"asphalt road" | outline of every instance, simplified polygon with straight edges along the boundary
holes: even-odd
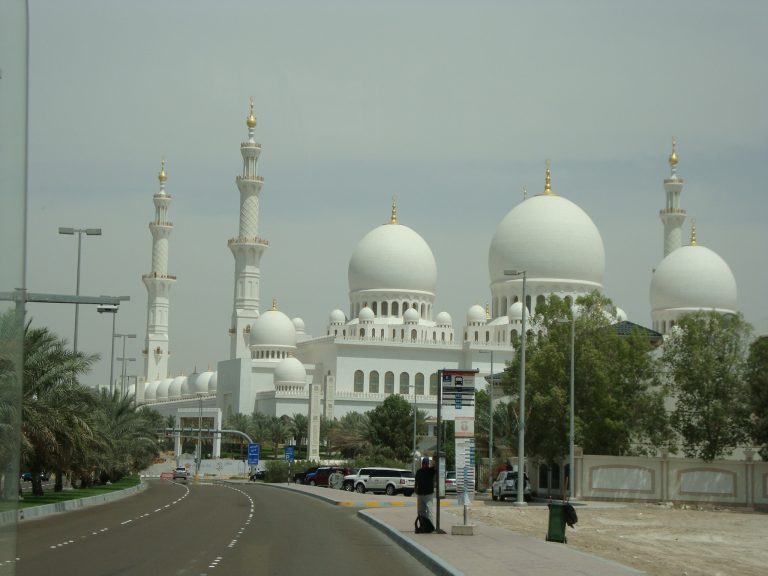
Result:
[[[142,493],[111,504],[22,522],[19,526],[17,560],[0,559],[0,575],[15,568],[17,576],[37,576],[57,574],[82,576],[133,575],[195,576],[204,575],[295,575],[311,573],[320,575],[421,576],[428,570],[382,534],[356,517],[356,510],[334,506],[310,497],[261,485],[217,483],[191,483],[151,480],[148,489]]]

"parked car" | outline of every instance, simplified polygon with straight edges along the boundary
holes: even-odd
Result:
[[[445,493],[452,492],[457,492],[456,481],[456,471],[448,471],[445,475]]]
[[[496,479],[492,484],[492,500],[499,500],[503,501],[506,497],[517,499],[518,495],[517,488],[517,483],[518,475],[517,471],[505,471],[500,471]],[[531,495],[531,489],[528,474],[524,474],[524,490],[523,495],[525,502],[530,501]]]
[[[174,480],[179,479],[187,480],[188,476],[187,468],[183,467],[176,467],[174,470],[172,479],[173,478]]]
[[[313,472],[306,474],[303,483],[315,486],[329,486],[329,480],[331,475],[335,472],[340,472],[345,476],[352,473],[352,469],[350,468],[331,466],[333,467],[320,467]]]
[[[304,471],[294,473],[293,479],[294,483],[301,484],[305,483],[304,480],[307,475],[312,473],[316,471],[319,467],[311,467]]]
[[[262,480],[264,479],[266,475],[266,471],[265,470],[255,469],[249,476],[249,480],[251,481]]]
[[[346,476],[343,482],[343,489],[360,493],[371,492],[381,492],[391,495],[401,493],[407,496],[411,496],[415,488],[415,477],[411,470],[377,467],[368,467],[360,469],[357,473]]]
[[[32,481],[32,473],[30,472],[25,472],[21,475],[21,479],[24,481]],[[43,481],[48,481],[50,478],[50,474],[46,472],[41,472],[40,475],[40,479]]]

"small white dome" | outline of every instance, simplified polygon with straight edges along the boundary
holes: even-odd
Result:
[[[452,318],[449,313],[443,311],[438,314],[436,318],[436,322],[438,326],[445,326],[449,327],[452,326]]]
[[[623,322],[628,320],[628,316],[624,310],[618,307],[616,309],[616,313],[617,321],[619,322]]]
[[[169,390],[170,386],[174,379],[172,378],[166,378],[160,382],[157,388],[156,395],[156,400],[167,400],[169,397]]]
[[[358,318],[360,322],[374,322],[375,318],[375,314],[371,308],[366,306],[361,309]]]
[[[216,392],[217,390],[217,371],[216,371],[214,372],[213,372],[211,377],[208,383],[208,391],[211,392]]]
[[[149,382],[145,385],[144,397],[145,401],[156,400],[157,389],[160,383],[159,379],[151,382]]]
[[[193,383],[189,383],[189,389],[191,394],[205,393],[209,393],[209,384],[210,380],[214,373],[210,371],[205,371],[207,372],[200,373],[196,378]]]
[[[265,312],[253,323],[251,328],[250,343],[255,346],[279,346],[296,347],[296,330],[293,323],[289,317],[279,310],[270,310]]]
[[[653,311],[676,309],[703,310],[714,310],[735,313],[737,308],[737,288],[735,278],[727,263],[715,252],[703,246],[694,245],[680,247],[667,255],[658,266],[652,278],[650,290],[651,307]]]
[[[298,317],[297,317],[292,320],[292,321],[297,334],[303,334],[305,331],[305,324],[302,318]]]
[[[433,253],[423,238],[409,227],[398,224],[386,224],[377,227],[364,236],[355,249],[349,262],[348,275],[349,288],[351,292],[366,290],[392,290],[415,291],[434,293],[437,280],[437,266]]]
[[[420,318],[419,313],[415,308],[408,308],[403,315],[403,319],[406,324],[417,324]]]
[[[521,301],[517,301],[510,305],[508,309],[508,317],[510,321],[517,320],[522,321],[523,311],[523,306]]]
[[[181,398],[181,393],[182,387],[187,380],[187,376],[179,376],[173,379],[168,389],[168,398],[172,400]]]
[[[486,320],[486,314],[484,308],[478,304],[471,306],[467,313],[467,325],[481,324],[485,324]]]
[[[280,362],[275,369],[274,376],[275,384],[289,384],[302,386],[306,384],[306,371],[302,363],[295,357],[289,356]]]
[[[347,320],[344,312],[340,309],[336,309],[331,312],[329,320],[329,324],[345,324]]]
[[[194,372],[188,376],[182,384],[180,395],[185,396],[191,394],[191,389],[197,379],[199,375],[197,372]]]

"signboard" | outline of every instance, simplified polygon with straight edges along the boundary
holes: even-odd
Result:
[[[295,447],[293,446],[286,446],[284,447],[285,455],[285,461],[289,462],[293,462],[295,458],[294,459],[295,451],[294,453]]]
[[[452,420],[460,416],[465,417],[474,418],[475,387],[474,380],[477,371],[455,370],[443,370],[440,384],[441,388],[442,420]]]
[[[249,443],[248,446],[248,464],[253,466],[254,465],[258,465],[259,461],[260,451],[260,444],[256,443]]]
[[[474,494],[475,482],[475,464],[476,460],[475,447],[475,439],[473,438],[456,438],[455,443],[456,483],[456,490],[460,505],[466,502],[466,495]]]

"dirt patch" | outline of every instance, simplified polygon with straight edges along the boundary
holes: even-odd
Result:
[[[698,575],[721,576],[764,576],[768,566],[768,514],[742,509],[705,508],[647,504],[632,504],[617,506],[587,502],[587,506],[577,506],[578,522],[575,529],[566,528],[568,541],[565,545],[628,565],[656,576],[693,576]],[[548,510],[546,506],[513,507],[511,503],[486,501],[472,508],[472,518],[487,524],[506,528],[516,532],[544,539],[548,523]]]

